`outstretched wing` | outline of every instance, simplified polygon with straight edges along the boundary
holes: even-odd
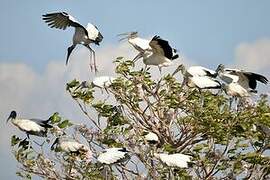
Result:
[[[56,13],[50,13],[43,15],[42,14],[43,18],[42,19],[47,23],[49,27],[54,28],[62,29],[64,30],[68,27],[72,26],[73,27],[80,27],[84,29],[87,35],[87,32],[85,28],[73,17],[72,16],[65,12],[58,12]]]
[[[153,53],[159,54],[164,56],[168,58],[168,59],[172,59],[173,55],[173,50],[171,46],[169,45],[168,41],[162,39],[158,36],[154,36],[150,42],[149,44],[152,49],[153,49]]]
[[[268,79],[265,77],[259,74],[254,73],[250,72],[244,72],[243,74],[247,77],[249,81],[249,85],[251,89],[256,89],[257,83],[257,81],[259,81],[265,84],[269,83],[268,82]]]

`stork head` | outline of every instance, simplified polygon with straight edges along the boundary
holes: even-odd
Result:
[[[116,35],[123,38],[119,39],[119,41],[125,40],[126,39],[130,39],[138,37],[138,32],[136,31],[131,32],[123,33]]]
[[[216,70],[217,74],[219,72],[223,72],[225,68],[226,67],[222,64],[219,64]]]
[[[186,70],[185,66],[182,64],[180,64],[175,70],[172,75],[173,76],[180,71],[182,71],[180,72],[184,75]]]
[[[6,119],[6,123],[11,119],[15,119],[17,115],[16,111],[13,110],[13,112],[12,110],[7,120]]]
[[[97,45],[101,45],[99,43],[103,40],[103,36],[99,31],[97,38],[95,40],[95,44]]]

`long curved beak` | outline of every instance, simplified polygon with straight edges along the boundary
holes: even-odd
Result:
[[[8,122],[11,118],[10,116],[9,116],[6,121],[6,125]]]
[[[121,33],[117,35],[118,37],[121,36],[126,36],[130,34],[130,32],[125,32],[127,33]]]
[[[122,41],[128,39],[129,36],[127,34],[127,36],[120,39],[119,40],[120,43]]]
[[[120,39],[119,38],[119,42],[124,40],[127,39],[128,39],[128,38],[131,34],[131,32],[125,32],[127,33],[122,33],[117,35],[118,37],[125,36]]]

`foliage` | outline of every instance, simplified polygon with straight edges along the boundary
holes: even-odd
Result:
[[[154,81],[148,69],[134,70],[134,63],[121,57],[115,60],[117,77],[109,87],[104,87],[109,98],[99,94],[100,90],[91,85],[84,87],[78,80],[74,80],[67,84],[66,89],[88,119],[90,123],[90,129],[85,125],[72,124],[69,120],[65,120],[56,112],[50,117],[51,123],[55,125],[42,145],[36,145],[33,141],[23,140],[15,136],[11,137],[11,143],[15,157],[20,165],[19,177],[30,178],[34,175],[51,179],[103,179],[107,178],[114,179],[120,178],[127,179],[132,178],[143,179],[147,177],[155,179],[169,179],[173,178],[182,179],[233,179],[237,178],[250,179],[265,179],[270,178],[270,171],[269,142],[270,134],[263,129],[270,127],[270,111],[267,96],[263,95],[258,100],[251,103],[241,98],[233,107],[229,107],[229,97],[221,93],[217,95],[210,91],[200,91],[188,88],[178,79],[182,77],[181,73],[167,74]],[[71,135],[80,141],[87,142],[94,155],[91,160],[87,160],[83,157],[62,152],[51,152],[48,148],[54,137],[62,136],[64,132]],[[98,163],[96,157],[103,149],[109,147],[126,147],[130,152],[131,158],[124,163],[120,163],[109,166]],[[169,167],[153,156],[153,152],[174,153],[184,153],[192,156],[192,164],[187,170],[174,167]],[[143,136],[145,131],[156,133],[159,138],[159,145],[148,145]]]

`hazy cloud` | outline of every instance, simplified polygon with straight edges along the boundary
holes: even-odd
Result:
[[[249,69],[249,70],[258,71],[264,71],[268,73],[269,76],[270,60],[270,39],[264,38],[266,39],[260,39],[250,43],[242,43],[237,46],[235,50],[235,62],[237,66]]]

